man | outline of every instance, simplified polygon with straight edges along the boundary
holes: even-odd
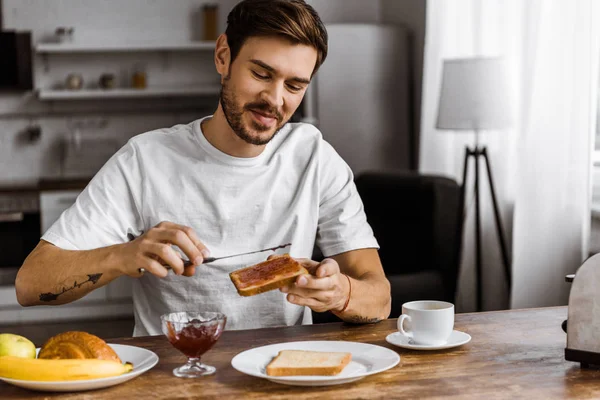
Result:
[[[226,32],[217,39],[214,60],[223,85],[218,108],[213,115],[191,123],[135,136],[106,163],[75,202],[46,233],[19,271],[16,283],[17,299],[22,306],[69,303],[123,275],[133,277],[135,336],[160,334],[160,314],[188,310],[220,311],[228,316],[228,329],[238,329],[297,324],[311,321],[306,306],[318,312],[330,310],[344,320],[355,323],[374,322],[388,317],[390,310],[390,288],[377,254],[378,245],[367,222],[349,168],[312,125],[287,123],[303,98],[310,80],[327,55],[327,33],[315,10],[301,0],[244,0],[229,13]],[[266,259],[265,253],[226,259],[203,265],[203,259],[273,247],[285,243],[293,243],[287,250],[312,272],[287,287],[252,297],[239,297],[228,275],[231,271]],[[327,258],[320,263],[310,260],[315,242]],[[186,268],[176,247],[194,264]]]

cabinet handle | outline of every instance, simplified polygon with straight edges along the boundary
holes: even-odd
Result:
[[[0,213],[0,222],[19,222],[23,221],[25,215],[21,212],[16,212],[14,213]]]
[[[70,205],[76,202],[76,198],[61,198],[59,199],[58,199],[57,203],[63,205]]]

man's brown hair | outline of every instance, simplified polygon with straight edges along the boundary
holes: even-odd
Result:
[[[328,37],[326,28],[315,10],[303,0],[243,0],[232,9],[227,18],[227,27],[225,32],[231,53],[231,62],[234,61],[246,40],[251,37],[265,37],[274,36],[284,38],[295,44],[300,44],[314,47],[317,51],[317,59],[313,74],[316,72],[327,56],[327,45]]]

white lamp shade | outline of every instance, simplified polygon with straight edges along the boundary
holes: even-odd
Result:
[[[442,82],[440,94],[436,128],[448,130],[497,130],[509,127],[512,120],[510,111],[508,83],[503,60],[499,58],[471,58],[467,59],[444,60]]]

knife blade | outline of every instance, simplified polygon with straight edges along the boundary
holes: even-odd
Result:
[[[278,246],[259,250],[241,253],[231,255],[216,257],[208,257],[204,259],[202,264],[208,264],[213,262],[219,260],[235,257],[252,254],[268,251],[272,251],[289,246],[293,243],[287,243]],[[194,265],[191,261],[182,258],[184,263],[184,267],[188,267]],[[131,234],[128,234],[128,238],[130,241],[135,239],[136,237]],[[161,263],[166,269],[171,269],[171,266],[166,264]]]
[[[272,251],[289,246],[293,243],[288,243],[284,244],[278,246],[259,250],[241,253],[231,255],[216,257],[209,257],[205,258],[202,264],[206,264],[211,263],[218,260],[252,254],[268,251]],[[187,260],[183,260],[184,262],[184,267],[193,265],[192,261]]]

